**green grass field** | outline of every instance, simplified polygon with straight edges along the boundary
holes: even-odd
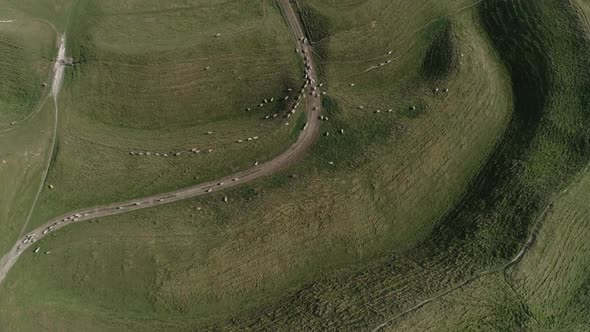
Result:
[[[47,150],[50,143],[50,136],[52,132],[54,108],[52,102],[47,102],[51,77],[52,59],[56,51],[56,34],[45,22],[22,18],[11,22],[0,23],[0,54],[2,73],[2,80],[0,84],[0,248],[3,253],[11,247],[20,233],[39,185],[39,181],[48,156]],[[0,15],[4,22],[6,17]]]
[[[47,181],[55,186],[54,190],[44,190],[30,227],[72,209],[152,194],[187,186],[250,167],[257,160],[266,160],[276,156],[294,141],[292,126],[288,126],[279,118],[264,120],[265,116],[284,111],[293,98],[285,102],[285,96],[295,96],[288,88],[297,88],[303,81],[299,76],[301,67],[288,30],[284,24],[277,5],[270,1],[255,2],[197,1],[190,5],[183,1],[171,2],[164,6],[157,1],[139,3],[114,1],[96,2],[81,1],[72,6],[66,34],[69,52],[76,64],[67,70],[66,84],[59,101],[60,117],[57,151]],[[264,99],[274,100],[259,108]],[[255,136],[259,139],[252,141],[246,139]]]
[[[49,331],[340,330],[371,330],[383,323],[382,331],[588,330],[589,289],[587,249],[589,179],[586,171],[590,152],[587,110],[589,4],[557,1],[460,1],[308,0],[299,2],[301,15],[313,43],[325,91],[323,133],[304,160],[277,175],[217,194],[69,226],[40,241],[41,254],[25,253],[0,287],[0,326],[11,331]],[[79,2],[69,23],[77,28],[69,44],[80,64],[70,70],[62,97],[58,152],[47,182],[57,187],[43,192],[31,227],[67,209],[172,189],[248,167],[254,159],[270,159],[294,140],[293,128],[280,121],[260,120],[269,111],[257,107],[261,99],[281,96],[287,87],[299,85],[299,66],[288,31],[274,2],[219,1],[169,2]],[[177,151],[183,151],[180,157],[130,156],[129,151]],[[536,237],[520,260],[507,267],[534,230]],[[260,134],[259,145],[243,147],[234,139]],[[196,156],[184,151],[193,147],[214,147],[214,153]],[[414,310],[406,311],[424,300],[430,301]]]
[[[21,20],[12,22],[0,23],[0,57],[4,75],[0,85],[0,129],[7,129],[15,123],[23,120],[37,109],[46,89],[42,86],[50,79],[51,60],[56,50],[55,46],[56,34],[43,23],[29,20]]]

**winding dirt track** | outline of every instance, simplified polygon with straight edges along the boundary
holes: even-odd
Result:
[[[71,212],[53,219],[29,233],[24,237],[18,240],[11,250],[0,260],[0,284],[4,280],[7,274],[23,252],[34,243],[30,241],[24,243],[27,237],[34,234],[35,238],[39,240],[50,233],[49,228],[53,231],[57,230],[73,223],[109,216],[152,207],[182,200],[215,192],[239,185],[277,172],[299,160],[312,145],[318,136],[319,130],[319,122],[317,114],[321,108],[320,98],[308,96],[314,83],[306,87],[305,109],[307,116],[306,129],[302,130],[296,142],[286,151],[274,159],[256,166],[252,168],[223,178],[174,191],[112,204],[83,209]],[[289,0],[278,0],[285,19],[297,42],[297,49],[305,51],[305,55],[301,52],[297,53],[303,57],[307,56],[308,74],[312,82],[317,82],[317,71],[312,58],[312,47],[307,43],[303,43],[299,40],[305,37],[304,30],[294,7]],[[314,92],[320,95],[318,88]]]

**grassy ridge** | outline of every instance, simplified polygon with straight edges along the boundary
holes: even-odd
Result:
[[[389,311],[395,312],[421,298],[425,298],[466,278],[477,271],[501,262],[515,254],[527,237],[530,224],[541,212],[548,199],[569,182],[574,174],[587,163],[588,153],[584,143],[588,139],[587,120],[584,110],[587,106],[586,75],[573,75],[571,68],[585,70],[588,48],[574,46],[586,43],[570,9],[556,1],[539,3],[487,1],[480,6],[481,20],[512,77],[515,97],[514,114],[504,137],[475,182],[469,195],[416,252],[384,260],[361,272],[328,279],[309,285],[269,314],[274,319],[241,322],[259,328],[279,325],[284,328],[296,326],[303,316],[315,328],[332,328],[339,325],[352,329],[367,325],[367,319],[377,325],[379,316]],[[516,303],[515,295],[502,295],[492,317],[478,328],[510,329],[524,326],[532,316],[528,309]],[[479,314],[474,310],[473,321],[459,321],[473,328]],[[345,303],[343,312],[331,307],[331,303]],[[455,330],[458,326],[450,324],[449,330]],[[500,286],[499,292],[511,293]],[[438,320],[430,321],[439,329]],[[578,297],[584,297],[582,287]],[[431,290],[422,290],[426,284]],[[454,319],[466,319],[460,315]],[[314,319],[314,314],[323,318]]]
[[[76,316],[88,330],[108,329],[121,322],[129,329],[160,329],[192,330],[210,327],[291,329],[308,320],[307,328],[338,326],[362,327],[371,325],[376,317],[368,316],[362,304],[375,298],[372,290],[357,298],[358,289],[349,281],[359,269],[368,271],[358,279],[367,287],[392,274],[391,264],[375,265],[369,263],[391,252],[411,248],[431,231],[436,218],[453,206],[493,146],[506,121],[506,112],[510,99],[493,53],[470,15],[458,20],[456,30],[461,46],[470,53],[460,71],[440,82],[454,92],[447,95],[432,95],[432,82],[425,82],[420,75],[422,61],[432,41],[427,32],[405,36],[415,42],[406,55],[391,65],[358,76],[356,90],[344,85],[336,77],[329,77],[325,84],[329,97],[323,101],[329,121],[322,121],[322,132],[331,132],[319,140],[308,157],[302,163],[275,177],[217,195],[74,226],[39,243],[53,253],[47,256],[24,255],[2,287],[9,290],[2,303],[14,317],[13,329],[42,328],[57,321],[63,329]],[[25,323],[21,320],[28,299],[17,296],[21,291],[37,294],[35,303],[27,307],[29,312],[51,312],[46,319]],[[411,260],[400,257],[399,276],[405,271],[421,274]],[[341,70],[353,75],[358,67],[328,62],[328,73]],[[415,117],[409,117],[404,113],[411,104],[421,105],[426,111]],[[27,278],[33,271],[55,271],[56,278]],[[61,293],[59,305],[47,301]],[[260,316],[261,312],[272,312],[270,320]],[[339,305],[352,305],[347,311],[338,310]],[[100,288],[104,281],[117,287]],[[87,303],[88,311],[80,311],[81,303]],[[311,318],[325,312],[322,321]],[[224,194],[230,198],[228,203],[220,202]],[[366,49],[367,45],[359,42],[358,49]],[[400,12],[390,12],[393,21]],[[334,270],[341,276],[335,280]]]
[[[568,187],[568,191],[561,194],[552,206],[543,222],[536,239],[535,244],[520,265],[510,270],[511,283],[516,290],[518,295],[525,301],[531,313],[540,326],[549,329],[567,330],[575,328],[579,324],[588,327],[590,323],[587,319],[588,305],[587,291],[590,278],[590,262],[588,258],[588,247],[586,239],[590,230],[589,220],[590,212],[585,202],[589,196],[588,192],[590,180],[587,172],[583,172],[580,181]]]
[[[460,54],[459,56],[457,41],[453,33],[452,23],[447,20],[441,20],[441,26],[435,28],[437,31],[433,42],[428,50],[423,62],[422,71],[423,75],[429,79],[443,79],[451,75],[454,70],[457,70]]]
[[[514,254],[527,235],[530,222],[540,213],[549,198],[572,179],[572,175],[586,164],[590,155],[589,144],[590,134],[585,126],[590,120],[584,109],[589,106],[586,75],[573,75],[572,68],[586,71],[587,48],[572,47],[572,43],[586,44],[584,37],[578,34],[578,21],[571,20],[572,14],[567,8],[554,2],[546,2],[534,5],[517,1],[509,4],[490,1],[482,4],[480,8],[482,20],[495,46],[511,74],[515,99],[514,114],[505,136],[468,197],[441,227],[442,234],[463,234],[464,238],[471,240],[485,253],[500,258],[507,258]],[[552,18],[540,24],[542,16]],[[496,239],[502,239],[503,245],[498,246]],[[525,15],[529,20],[519,19],[520,15]],[[564,32],[568,38],[558,38]],[[473,223],[475,219],[486,223]],[[478,233],[478,238],[469,238]]]

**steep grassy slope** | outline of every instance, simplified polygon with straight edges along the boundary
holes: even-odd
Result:
[[[441,25],[436,32],[435,40],[427,51],[422,67],[422,72],[425,78],[434,80],[439,79],[443,79],[457,70],[461,57],[459,52],[456,38],[453,32],[453,28],[450,22],[441,21]]]
[[[590,218],[587,202],[589,195],[590,176],[586,168],[577,175],[571,185],[554,197],[545,214],[540,218],[532,245],[520,261],[506,269],[499,269],[494,273],[438,298],[420,308],[397,319],[384,329],[391,331],[446,331],[469,330],[523,330],[584,331],[590,329],[588,297],[590,287],[587,237],[590,230],[589,222]]]
[[[590,283],[590,274],[586,240],[590,225],[587,224],[590,219],[587,203],[590,187],[588,165],[576,175],[576,180],[559,194],[548,207],[545,218],[541,220],[540,227],[536,233],[534,245],[519,265],[509,271],[512,286],[523,301],[525,301],[529,311],[537,324],[543,328],[563,330],[582,330],[590,328],[588,307]],[[579,23],[577,29],[579,36],[590,36],[590,1],[580,0],[572,4],[572,14]],[[579,11],[575,5],[579,6]]]
[[[573,174],[587,164],[590,153],[588,144],[589,134],[586,124],[590,121],[585,110],[588,105],[587,77],[573,73],[585,72],[587,57],[586,40],[579,32],[579,23],[568,6],[549,1],[534,5],[524,2],[516,1],[504,4],[485,2],[480,7],[481,16],[493,42],[499,51],[511,74],[515,99],[515,112],[503,141],[481,179],[463,205],[455,220],[473,219],[475,215],[486,216],[486,225],[473,225],[484,237],[478,239],[480,249],[499,257],[508,257],[513,254],[527,234],[530,223],[541,211],[549,198],[570,181]],[[494,239],[503,239],[507,246],[496,246]]]
[[[570,250],[571,259],[563,257],[567,265],[546,263],[541,259],[531,262],[525,270],[528,277],[535,281],[514,295],[509,284],[498,283],[502,276],[485,277],[485,272],[502,271],[501,267],[521,249],[533,222],[539,218],[551,198],[573,180],[573,175],[584,168],[588,160],[587,84],[588,52],[587,42],[574,9],[558,1],[534,2],[521,1],[503,2],[488,1],[480,4],[479,13],[489,35],[511,74],[515,104],[514,114],[504,137],[465,199],[417,250],[378,261],[356,273],[338,275],[309,285],[284,301],[281,306],[258,315],[256,320],[246,320],[233,324],[237,328],[246,326],[256,329],[292,329],[303,321],[310,328],[347,329],[354,330],[384,324],[389,330],[514,330],[538,327],[537,315],[543,327],[562,329],[584,329],[587,292],[585,266],[570,260],[584,252]],[[434,297],[437,308],[427,305],[415,320],[404,321],[406,316],[396,316],[412,306]],[[440,298],[436,296],[479,276],[477,284]],[[554,273],[542,272],[537,267],[549,266]],[[556,248],[554,253],[563,255],[563,251]],[[571,307],[564,308],[562,303],[572,303]],[[529,296],[535,302],[525,303]],[[483,305],[472,305],[475,300]]]
[[[590,328],[590,322],[587,318],[589,312],[588,299],[586,295],[590,279],[590,261],[588,257],[588,247],[586,239],[590,230],[590,211],[586,202],[589,196],[590,178],[586,171],[580,182],[572,186],[553,204],[536,237],[535,245],[520,265],[509,273],[514,280],[512,283],[518,294],[526,303],[532,315],[541,326],[550,329],[565,330],[583,327]]]
[[[377,317],[360,307],[340,311],[337,306],[374,299],[377,310],[387,313],[375,292],[383,278],[391,274],[389,254],[412,248],[426,238],[441,217],[456,204],[493,149],[508,120],[511,101],[506,75],[471,11],[452,17],[452,31],[459,52],[465,54],[457,70],[437,80],[423,80],[422,67],[432,45],[446,44],[440,38],[443,25],[433,25],[418,32],[409,29],[398,36],[414,42],[396,62],[358,75],[360,83],[352,90],[329,73],[341,66],[336,62],[326,64],[328,97],[324,99],[325,113],[330,119],[322,124],[322,132],[332,133],[320,139],[309,156],[299,165],[269,179],[218,195],[74,226],[48,238],[39,244],[49,255],[24,254],[2,287],[2,306],[9,308],[0,320],[15,330],[70,329],[74,317],[85,330],[113,330],[121,326],[129,330],[191,330],[218,327],[241,329],[245,327],[279,329],[330,327],[367,328]],[[399,257],[398,281],[412,273],[417,277],[421,272],[410,259]],[[350,280],[367,268],[367,274],[358,278],[363,281],[365,296],[349,296],[345,292],[358,295]],[[24,321],[25,312],[45,313],[44,319]],[[402,12],[390,11],[384,21],[401,19]],[[51,271],[53,278],[30,278],[42,271]],[[372,48],[369,41],[356,43],[357,50]],[[432,93],[436,86],[449,88],[449,93]],[[455,3],[449,3],[444,13],[456,12]],[[373,6],[387,9],[390,3],[384,1]],[[431,20],[417,12],[411,12],[420,20]],[[36,294],[34,300],[17,294]],[[229,196],[229,203],[220,202],[223,195]],[[261,312],[272,312],[265,319],[260,316]],[[390,32],[401,33],[392,24]],[[316,301],[315,294],[325,299]]]

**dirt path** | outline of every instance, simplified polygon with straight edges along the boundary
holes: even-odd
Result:
[[[65,69],[66,53],[66,44],[65,33],[60,38],[60,43],[58,51],[58,55],[54,64],[53,73],[54,73],[53,78],[52,85],[51,94],[57,103],[57,98],[62,86],[63,82],[63,77]]]
[[[321,107],[320,98],[310,96],[311,88],[317,80],[317,72],[311,56],[313,48],[307,43],[303,43],[299,40],[305,37],[303,28],[294,7],[286,0],[278,0],[290,30],[297,40],[297,48],[306,52],[309,66],[308,75],[313,84],[308,84],[306,91],[305,105],[307,117],[306,128],[302,130],[296,142],[286,151],[274,159],[264,163],[257,165],[250,169],[215,180],[179,190],[107,205],[78,210],[66,214],[53,219],[29,233],[25,237],[21,237],[13,247],[0,261],[0,284],[4,280],[7,274],[22,253],[36,241],[50,233],[73,223],[109,216],[152,207],[212,193],[239,185],[272,174],[287,167],[300,159],[312,145],[318,136],[319,130],[319,120],[317,115]],[[317,86],[315,92],[321,95]],[[300,57],[304,58],[304,54],[299,52]],[[65,48],[62,53],[65,57]]]
[[[50,153],[47,159],[47,164],[43,172],[40,184],[24,224],[23,225],[19,237],[21,237],[28,226],[40,194],[41,193],[46,180],[51,163],[52,157],[54,153],[57,133],[58,117],[59,114],[58,109],[58,101],[57,99],[62,86],[65,67],[64,61],[66,60],[65,51],[66,53],[65,47],[66,43],[65,34],[60,37],[60,43],[57,57],[54,64],[53,71],[53,77],[50,97],[51,95],[53,97],[54,105],[54,124],[51,141]]]

